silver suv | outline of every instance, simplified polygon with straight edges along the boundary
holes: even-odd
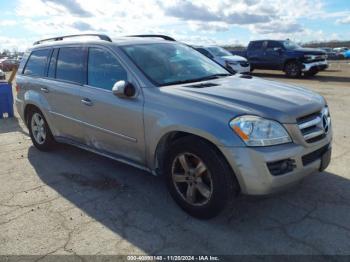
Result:
[[[156,38],[126,37],[112,41],[105,35],[94,35],[101,39],[60,37],[37,42],[24,56],[17,75],[17,94],[16,103],[19,114],[28,127],[33,144],[40,150],[49,150],[58,142],[71,144],[148,171],[155,175],[164,175],[171,195],[180,207],[193,216],[200,218],[209,218],[216,215],[239,193],[257,195],[272,193],[294,184],[309,174],[324,170],[330,162],[332,133],[330,115],[326,101],[322,96],[301,88],[244,75],[232,75],[222,67],[190,47],[178,42]]]

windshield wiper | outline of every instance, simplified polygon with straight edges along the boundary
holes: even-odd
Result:
[[[197,82],[205,81],[208,80],[217,79],[221,77],[230,76],[232,75],[228,73],[223,73],[221,74],[215,74],[199,78],[185,80],[181,80],[168,83],[161,85],[164,86],[170,85],[183,84]]]

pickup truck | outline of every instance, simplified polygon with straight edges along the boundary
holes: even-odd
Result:
[[[276,40],[260,40],[256,41],[251,41],[244,55],[240,50],[239,55],[246,57],[251,65],[251,70],[256,69],[281,70],[289,77],[299,77],[303,74],[308,76],[312,76],[325,69],[328,68],[327,57],[326,52],[319,49],[303,48],[289,40],[284,40],[280,41]],[[235,54],[237,53],[233,52],[231,53]]]

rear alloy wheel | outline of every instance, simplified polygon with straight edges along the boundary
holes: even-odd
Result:
[[[46,151],[52,149],[52,148],[55,143],[54,139],[46,121],[43,115],[39,110],[35,109],[30,112],[29,111],[28,120],[28,127],[31,139],[35,147],[39,149],[39,150]]]
[[[191,137],[185,137],[179,139],[172,143],[166,155],[164,170],[166,177],[167,186],[172,197],[179,206],[190,215],[202,219],[208,219],[218,215],[239,192],[239,185],[230,167],[224,158],[214,146],[204,140]]]
[[[284,70],[287,76],[293,78],[297,78],[301,76],[301,68],[299,63],[295,62],[290,62],[285,65],[285,69]]]

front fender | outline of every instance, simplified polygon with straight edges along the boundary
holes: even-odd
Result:
[[[157,149],[158,146],[168,134],[175,132],[181,132],[200,137],[208,141],[217,146],[245,146],[241,140],[230,128],[228,123],[230,119],[229,115],[226,118],[223,114],[220,118],[214,111],[209,111],[204,114],[199,110],[188,108],[189,112],[180,112],[173,109],[166,109],[169,107],[163,107],[164,110],[169,110],[166,112],[159,112],[159,115],[153,115],[155,112],[152,113],[152,117],[146,108],[145,114],[145,130],[146,152],[146,156],[148,167],[153,170],[155,167],[155,161]]]

